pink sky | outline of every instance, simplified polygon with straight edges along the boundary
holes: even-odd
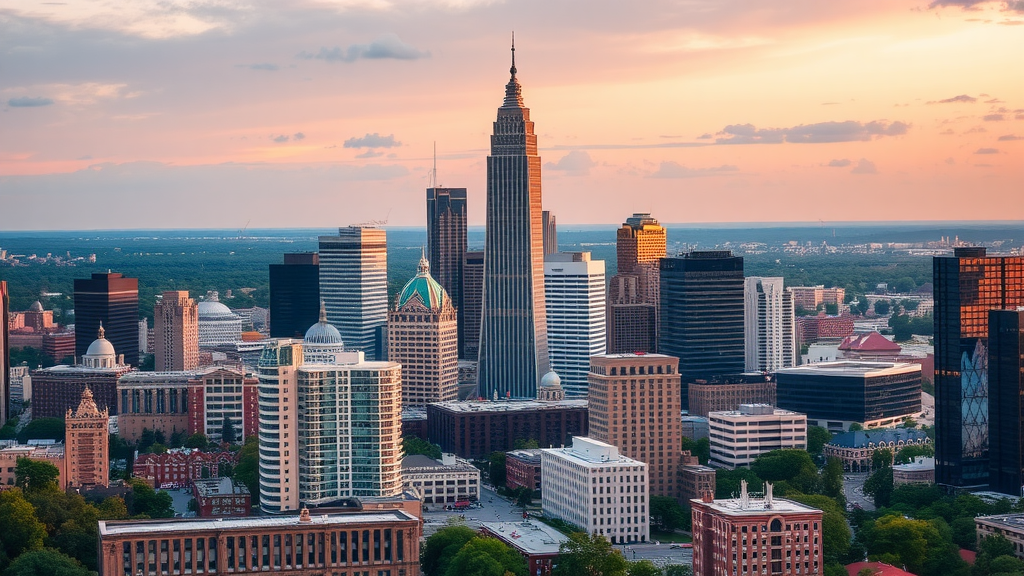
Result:
[[[388,218],[393,225],[421,225],[433,143],[437,141],[440,184],[469,188],[471,224],[482,224],[488,135],[508,77],[508,35],[516,29],[518,74],[540,138],[545,208],[555,211],[560,223],[619,223],[633,211],[651,211],[663,222],[1024,219],[1024,0],[987,2],[974,0],[824,2],[820,0],[644,2],[587,0],[309,1],[177,0],[155,3],[117,1],[36,3],[0,0],[0,227],[6,230],[76,228],[333,226]]]

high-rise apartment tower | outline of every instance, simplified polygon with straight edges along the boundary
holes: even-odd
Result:
[[[780,277],[747,277],[744,281],[745,345],[745,367],[748,372],[774,372],[782,368],[795,367],[797,356],[794,301],[792,292],[784,287],[784,279]]]
[[[338,236],[319,236],[319,260],[320,296],[325,303],[329,321],[338,328],[346,345],[351,348],[364,351],[368,360],[382,357],[384,352],[381,338],[387,323],[387,247],[385,230],[366,227],[351,226],[339,229]]]
[[[548,346],[551,367],[559,376],[566,395],[572,398],[586,397],[591,356],[605,354],[606,346],[605,274],[604,261],[591,259],[591,252],[551,253],[545,257],[545,275],[544,280],[547,317]]]

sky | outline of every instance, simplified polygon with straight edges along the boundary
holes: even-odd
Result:
[[[510,33],[515,32],[517,69],[543,157],[543,203],[563,224],[620,223],[633,212],[649,212],[665,223],[957,220],[1024,220],[1024,0],[858,0],[854,3],[813,0],[647,0],[319,0],[82,0],[54,1],[0,0],[0,229],[224,228],[327,227],[372,222],[418,226],[425,221],[425,188],[430,187],[435,142],[438,185],[468,188],[470,224],[483,224],[489,135],[508,80]]]

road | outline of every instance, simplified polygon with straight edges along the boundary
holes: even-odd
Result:
[[[662,567],[669,565],[693,565],[692,548],[672,548],[673,544],[665,543],[658,544],[651,543],[647,544],[638,544],[616,545],[615,548],[621,550],[628,561],[649,560],[657,566]]]
[[[859,504],[864,510],[871,511],[876,510],[871,497],[865,495],[863,491],[864,484],[869,475],[868,473],[844,473],[844,491],[847,501],[850,505]]]

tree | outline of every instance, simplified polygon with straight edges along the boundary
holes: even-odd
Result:
[[[569,535],[569,539],[561,544],[555,567],[552,571],[552,576],[626,576],[628,564],[625,558],[617,551],[613,549],[611,543],[603,536],[596,534],[590,535],[580,532]]]
[[[817,468],[807,451],[796,449],[784,449],[772,451],[759,455],[751,465],[751,469],[758,477],[767,482],[776,482],[785,481],[789,485],[804,493],[809,494],[817,492],[819,477]]]
[[[455,555],[446,570],[445,576],[502,576],[509,573],[515,576],[528,576],[528,570],[524,557],[496,538],[491,538],[476,536],[463,545]]]
[[[851,533],[843,508],[834,500],[824,495],[809,495],[797,494],[788,496],[794,500],[819,509],[823,511],[822,526],[822,537],[823,557],[825,563],[844,561],[850,547]]]
[[[426,540],[421,557],[421,566],[425,576],[444,576],[451,561],[462,547],[476,536],[476,532],[465,526],[451,526],[439,530]]]
[[[694,456],[698,458],[700,463],[706,465],[710,458],[710,446],[709,439],[706,437],[694,440],[683,436],[681,446],[681,450],[690,452]]]
[[[246,438],[245,442],[239,453],[238,462],[233,471],[232,478],[237,482],[246,486],[250,493],[253,505],[259,505],[259,452],[258,437],[254,435]]]
[[[1024,573],[1024,562],[1012,555],[1003,555],[997,557],[992,560],[989,566],[989,573],[993,575],[998,575],[1007,574],[1018,575]]]
[[[221,429],[221,438],[223,443],[234,443],[238,437],[233,423],[231,419],[226,416],[223,419],[223,423]]]
[[[157,443],[155,431],[147,428],[143,428],[138,441],[137,447],[140,453],[146,453],[152,445]]]
[[[173,500],[169,493],[162,491],[156,491],[143,480],[136,478],[129,481],[133,494],[133,515],[143,515],[149,518],[172,518],[174,513],[172,508]]]
[[[209,446],[209,441],[205,434],[196,432],[197,433],[190,435],[185,442],[185,448],[204,449]]]
[[[427,441],[415,436],[407,436],[402,438],[402,445],[404,456],[415,455],[424,455],[437,460],[442,459],[442,453],[440,447]]]
[[[861,431],[865,428],[859,423],[855,422],[849,426],[849,431]]]
[[[826,314],[832,316],[838,315],[839,311],[839,306],[835,303],[825,303],[824,309]]]
[[[846,501],[843,484],[844,479],[842,462],[838,458],[830,457],[821,473],[821,493],[831,498],[839,504],[840,508],[845,508]]]
[[[8,558],[16,558],[25,551],[42,549],[46,532],[45,527],[35,515],[35,510],[20,489],[15,488],[0,492],[0,525],[3,529],[0,545]]]
[[[879,299],[875,301],[874,306],[874,311],[876,315],[883,316],[889,314],[890,310],[890,305],[888,301]]]
[[[693,576],[692,568],[688,565],[667,565],[664,570],[664,576]],[[845,573],[841,576],[845,576]]]
[[[649,560],[641,560],[639,561],[629,563],[627,570],[627,576],[662,576],[662,571],[654,563]]]
[[[898,464],[911,463],[916,457],[933,457],[935,453],[933,444],[922,444],[920,445],[913,445],[905,446],[897,452],[894,458],[894,462]]]
[[[124,498],[113,496],[103,500],[97,508],[99,513],[99,519],[106,520],[115,520],[128,518],[128,511]]]
[[[657,496],[651,495],[649,508],[652,523],[656,525],[663,531],[668,532],[672,532],[679,528],[684,528],[687,524],[687,516],[685,511],[681,505],[672,497]]]
[[[891,467],[886,466],[872,472],[865,482],[863,490],[865,494],[872,496],[875,506],[880,508],[888,506],[892,495],[894,491],[893,484],[893,472]]]
[[[961,548],[972,550],[977,547],[977,533],[974,519],[970,517],[960,517],[952,520],[950,527],[952,531],[953,542]]]
[[[753,472],[747,468],[737,468],[733,470],[728,470],[722,469],[716,470],[716,499],[725,499],[737,497],[741,489],[741,481],[746,480],[748,484],[748,489],[752,491],[760,491],[763,484],[761,479]]]
[[[894,457],[893,451],[885,447],[874,451],[871,458],[872,464],[872,469],[877,470],[886,467],[891,467],[893,463]]]
[[[818,426],[808,426],[807,431],[807,452],[814,456],[821,455],[824,445],[831,441],[833,435],[826,428]]]
[[[28,423],[17,436],[19,443],[23,444],[32,439],[50,439],[63,442],[65,434],[65,425],[63,419],[57,418],[37,418]]]
[[[174,431],[171,435],[169,442],[169,446],[173,448],[179,448],[184,447],[184,444],[188,436],[186,431]]]
[[[492,453],[489,459],[489,478],[492,485],[497,488],[506,486],[506,453],[497,451]]]
[[[514,449],[518,450],[523,449],[536,449],[540,448],[538,441],[532,438],[528,439],[519,438],[515,440],[514,445]]]
[[[72,557],[58,551],[50,549],[29,551],[17,557],[2,574],[6,576],[90,576],[92,572]]]
[[[15,473],[15,484],[26,491],[34,491],[44,489],[51,486],[55,487],[58,483],[59,471],[56,466],[48,462],[39,460],[35,460],[25,457],[19,457],[16,462]]]

